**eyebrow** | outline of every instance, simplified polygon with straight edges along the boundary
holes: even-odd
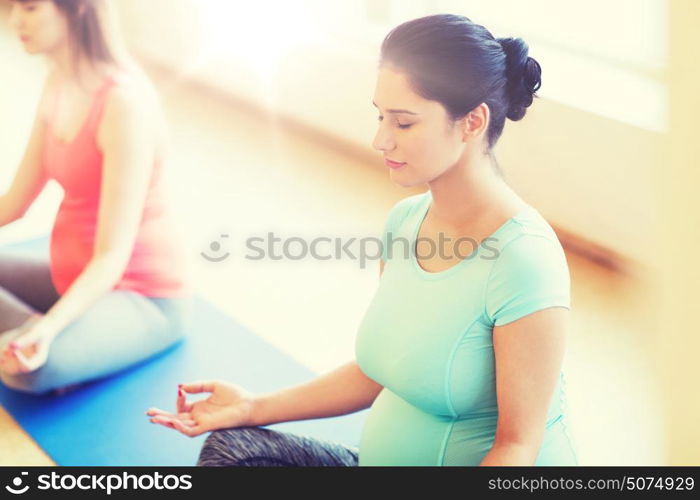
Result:
[[[418,115],[418,113],[409,110],[403,109],[388,109],[387,112],[395,114],[404,113],[402,114]],[[373,105],[378,108],[377,104],[373,101],[372,102]]]

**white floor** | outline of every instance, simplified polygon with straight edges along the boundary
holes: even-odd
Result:
[[[329,370],[353,356],[355,331],[377,284],[378,264],[373,260],[362,270],[354,260],[251,261],[245,239],[265,236],[270,230],[282,239],[298,236],[308,239],[319,237],[344,238],[378,236],[389,208],[397,200],[411,193],[391,185],[380,165],[367,165],[343,156],[305,137],[280,128],[272,118],[255,117],[195,87],[159,76],[158,81],[172,126],[171,187],[179,202],[178,211],[196,262],[199,293],[308,367],[318,372]],[[653,302],[644,284],[602,269],[580,257],[569,253],[573,287],[573,329],[565,365],[573,430],[583,465],[651,465],[664,463],[661,441],[662,423],[658,408],[653,369],[648,363],[647,346],[651,333]],[[7,188],[20,159],[35,108],[43,71],[42,62],[24,55],[15,41],[0,27],[0,67],[4,69],[0,87],[0,192]],[[48,233],[61,193],[57,187],[51,186],[22,221],[0,229],[0,244]],[[198,254],[210,250],[213,242],[222,243],[218,256],[231,251],[230,257],[219,263],[208,262]],[[19,431],[0,419],[0,435]]]

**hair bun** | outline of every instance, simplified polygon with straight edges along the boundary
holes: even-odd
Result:
[[[541,86],[541,67],[536,60],[528,56],[529,48],[526,42],[520,38],[500,38],[496,40],[501,44],[506,56],[506,74],[510,106],[506,116],[513,121],[517,121],[523,118],[526,112],[526,108],[532,104],[535,93]]]

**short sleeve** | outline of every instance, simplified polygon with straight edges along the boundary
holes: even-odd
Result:
[[[386,218],[382,234],[381,251],[381,259],[386,263],[390,257],[389,248],[398,236],[398,229],[401,224],[406,218],[413,208],[424,195],[420,194],[401,199],[393,206]],[[396,242],[396,247],[394,252],[401,251],[401,242]]]
[[[570,308],[570,275],[565,255],[559,242],[544,236],[525,234],[506,244],[495,261],[486,288],[486,314],[495,326],[501,326],[543,309],[556,306]]]

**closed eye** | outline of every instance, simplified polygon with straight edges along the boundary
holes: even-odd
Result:
[[[28,12],[31,12],[35,10],[36,8],[36,3],[34,2],[23,3],[23,9]]]
[[[406,129],[410,128],[413,124],[402,124],[397,122],[397,126],[401,129]],[[383,121],[383,115],[382,117],[381,115],[377,117],[378,121]]]

